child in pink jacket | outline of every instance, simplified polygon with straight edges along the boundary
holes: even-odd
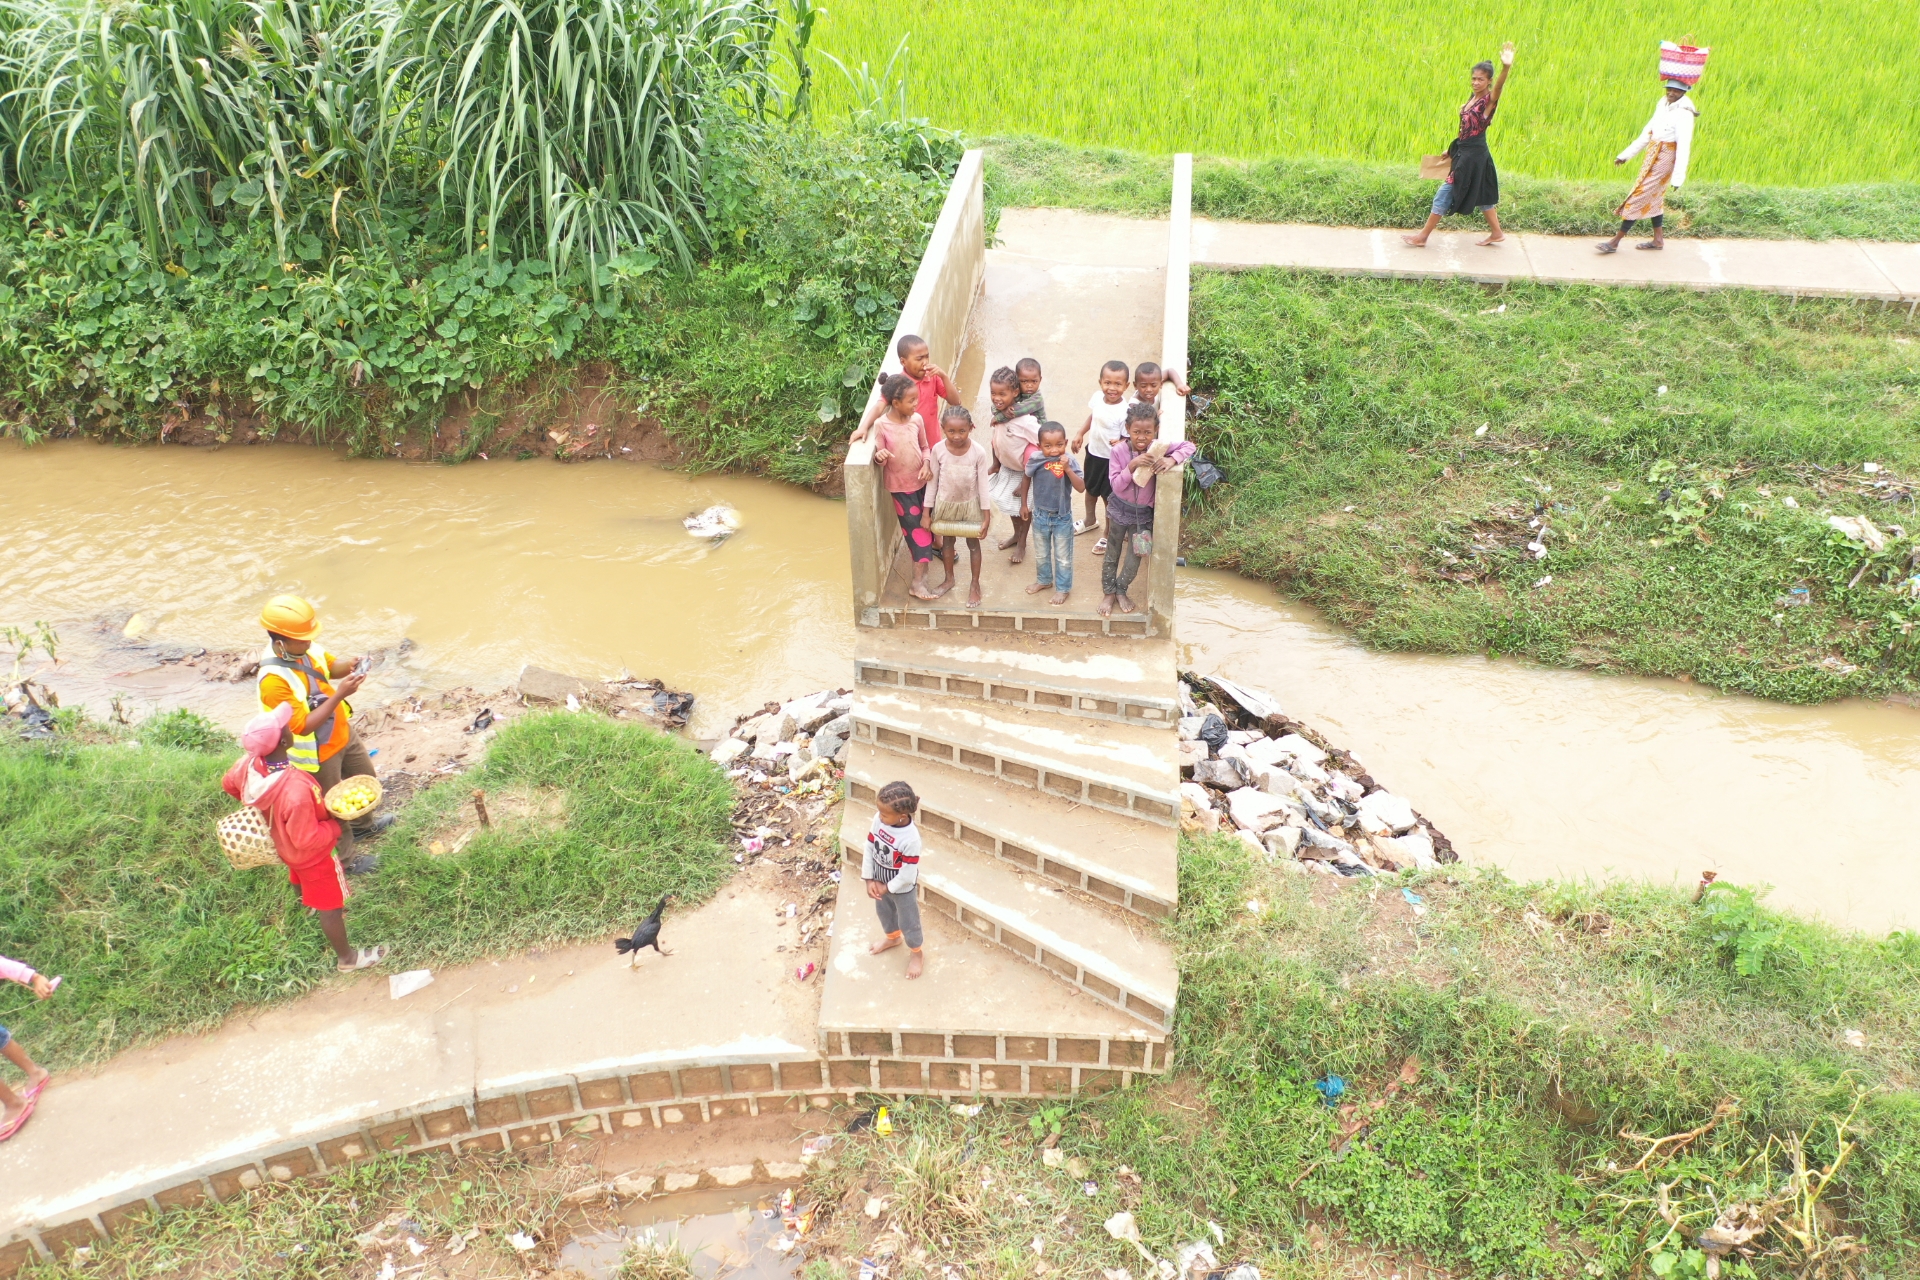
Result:
[[[38,1096],[49,1078],[49,1072],[35,1063],[4,1026],[0,1026],[0,1052],[26,1074],[25,1089],[18,1093],[4,1082],[0,1084],[0,1142],[10,1137],[20,1128],[31,1113]],[[53,994],[54,984],[28,965],[0,956],[0,978],[30,988],[38,998],[45,999]]]

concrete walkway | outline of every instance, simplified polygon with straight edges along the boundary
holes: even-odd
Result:
[[[1224,269],[1271,266],[1400,278],[1461,278],[1486,282],[1521,280],[1706,289],[1743,288],[1800,296],[1835,296],[1920,304],[1920,245],[1846,241],[1781,241],[1672,237],[1659,253],[1632,248],[1644,235],[1630,236],[1616,255],[1602,255],[1594,248],[1604,235],[1573,237],[1512,233],[1498,247],[1479,247],[1486,228],[1437,231],[1424,249],[1404,244],[1401,230],[1214,221],[1196,218],[1192,228],[1193,261]]]

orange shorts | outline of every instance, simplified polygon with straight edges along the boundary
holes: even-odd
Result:
[[[331,852],[298,868],[289,868],[289,882],[300,887],[302,905],[312,909],[322,911],[342,909],[348,893],[344,873],[336,856]]]

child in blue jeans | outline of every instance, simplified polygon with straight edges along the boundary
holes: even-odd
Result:
[[[1074,529],[1071,507],[1072,493],[1084,491],[1085,483],[1081,467],[1068,450],[1066,430],[1057,422],[1044,422],[1038,433],[1038,450],[1027,461],[1028,500],[1032,514],[1032,537],[1036,552],[1036,581],[1027,587],[1028,595],[1054,588],[1049,604],[1056,607],[1067,603],[1072,586]]]

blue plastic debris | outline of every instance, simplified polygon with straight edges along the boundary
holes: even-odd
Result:
[[[1335,1106],[1346,1091],[1345,1081],[1337,1075],[1330,1075],[1314,1083],[1314,1087],[1321,1095],[1326,1105]]]
[[[1412,905],[1423,905],[1423,901],[1422,897],[1409,888],[1403,887],[1402,891],[1405,901]]]

